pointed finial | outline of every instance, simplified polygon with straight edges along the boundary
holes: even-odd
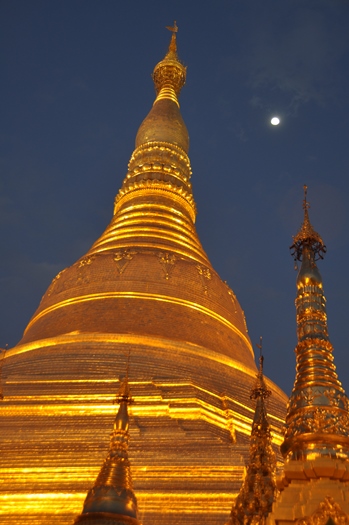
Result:
[[[170,42],[168,54],[171,53],[177,55],[177,49],[176,34],[178,31],[178,27],[176,23],[176,21],[174,21],[174,25],[172,26],[166,26],[166,30],[167,29],[172,32],[171,40]]]
[[[153,73],[153,79],[157,96],[155,103],[159,100],[164,99],[169,99],[176,103],[179,107],[178,99],[179,93],[185,82],[186,76],[186,68],[180,61],[177,54],[177,46],[176,35],[178,31],[178,27],[175,20],[173,26],[167,26],[167,29],[171,31],[172,35],[168,51],[164,59],[155,66]]]
[[[305,209],[311,206],[309,204],[307,201],[307,192],[308,188],[306,184],[303,185],[304,194],[303,205],[303,209]]]
[[[178,27],[176,23],[176,21],[174,21],[174,25],[172,26],[166,26],[166,30],[167,29],[172,32],[172,34],[168,52],[166,56],[168,57],[171,54],[175,56],[178,60],[177,53],[177,49],[176,34],[178,31]]]
[[[260,352],[259,363],[259,371],[257,375],[256,385],[254,389],[252,389],[250,396],[251,399],[256,399],[260,398],[265,399],[271,395],[271,391],[267,388],[264,379],[263,371],[264,357],[262,353],[262,336],[260,336],[260,343],[255,345],[259,348]]]
[[[310,222],[308,210],[311,206],[307,200],[307,192],[308,188],[305,184],[303,187],[304,193],[303,205],[304,215],[303,223],[298,233],[293,238],[293,245],[290,247],[291,253],[296,263],[297,260],[301,261],[305,244],[311,249],[314,254],[315,260],[319,259],[323,259],[324,255],[326,252],[326,248],[321,237],[313,228]]]
[[[255,345],[260,349],[260,366],[257,381],[256,388],[253,389],[250,397],[256,400],[256,405],[251,434],[250,451],[249,462],[247,466],[246,476],[243,482],[239,493],[233,505],[230,518],[226,525],[257,524],[265,524],[265,520],[271,509],[274,499],[276,489],[275,476],[276,464],[275,455],[272,448],[270,428],[268,422],[264,399],[270,396],[271,392],[266,387],[264,382],[263,371],[262,338],[260,336],[260,344]]]
[[[130,395],[129,378],[130,353],[130,350],[128,350],[128,355],[126,365],[126,374],[123,380],[120,385],[119,390],[116,397],[116,401],[119,405],[122,402],[127,402],[125,403],[129,404],[133,401]]]
[[[176,21],[174,21],[174,25],[172,26],[166,26],[166,28],[170,31],[174,33],[177,33],[178,31],[178,25],[177,27]]]

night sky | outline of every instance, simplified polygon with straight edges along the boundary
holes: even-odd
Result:
[[[197,228],[202,243],[215,269],[235,292],[245,313],[253,345],[263,336],[266,374],[289,393],[294,380],[296,335],[294,302],[296,272],[288,249],[302,222],[303,185],[307,183],[311,223],[323,238],[329,252],[318,266],[323,277],[329,318],[329,331],[340,378],[349,394],[348,356],[349,294],[349,158],[348,135],[349,109],[349,0],[205,0],[141,1],[93,0],[2,0],[0,5],[1,85],[0,278],[1,288],[0,346],[15,346],[54,276],[62,269],[76,262],[102,233],[112,217],[113,201],[125,175],[138,127],[155,100],[151,72],[167,51],[170,34],[164,27],[178,21],[178,54],[188,68],[187,81],[180,98],[182,115],[190,132],[193,192],[198,207]],[[272,127],[269,119],[278,114],[281,125]]]

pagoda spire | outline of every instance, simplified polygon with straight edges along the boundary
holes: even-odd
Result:
[[[122,525],[139,525],[137,503],[136,497],[133,489],[130,465],[128,457],[129,425],[128,405],[131,401],[128,379],[128,374],[121,385],[117,399],[119,406],[114,423],[114,428],[111,434],[109,453],[98,475],[93,487],[89,491],[86,497],[81,515],[76,519],[75,524],[96,524],[104,523]]]
[[[239,493],[233,505],[230,518],[226,525],[264,525],[267,517],[272,507],[276,488],[275,479],[276,462],[271,443],[271,436],[265,404],[265,399],[271,395],[271,391],[267,387],[265,383],[263,371],[263,359],[262,351],[259,360],[259,369],[255,387],[252,391],[250,397],[256,400],[256,405],[251,434],[250,451],[250,455],[246,475]],[[261,343],[258,348],[262,349]]]
[[[302,261],[297,280],[297,293],[296,302],[298,343],[296,349],[296,377],[287,412],[285,437],[281,450],[286,459],[304,459],[318,457],[327,457],[344,458],[349,457],[349,432],[348,399],[338,378],[333,360],[333,348],[328,335],[327,319],[322,279],[315,260],[322,259],[326,249],[321,237],[313,228],[309,220],[307,196],[307,187],[304,185],[304,199],[303,203],[304,215],[303,223],[294,240],[291,250],[296,261]]]
[[[188,257],[194,261],[208,265],[209,261],[198,238],[194,225],[196,217],[196,207],[192,192],[191,181],[191,167],[188,155],[189,147],[189,135],[180,111],[178,98],[186,79],[186,68],[178,58],[177,47],[177,25],[175,21],[173,26],[168,28],[172,34],[168,50],[163,59],[155,65],[153,75],[156,97],[151,109],[141,124],[136,135],[135,148],[130,160],[126,177],[120,190],[115,199],[113,220],[107,229],[91,248],[89,255],[110,251],[129,249],[133,247],[164,251],[171,251],[181,256]]]

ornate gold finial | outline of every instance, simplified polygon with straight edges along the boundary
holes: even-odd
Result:
[[[176,23],[176,21],[174,21],[174,26],[166,26],[167,29],[174,33],[177,33],[178,31],[178,27]]]
[[[255,345],[259,348],[260,352],[259,361],[259,370],[258,374],[255,388],[251,391],[250,398],[253,399],[257,399],[260,397],[265,399],[271,395],[271,391],[267,388],[265,384],[263,372],[263,368],[264,358],[262,352],[262,336],[260,336],[260,343]]]
[[[275,495],[276,489],[275,475],[276,467],[276,462],[275,455],[272,448],[270,429],[265,408],[264,399],[270,396],[271,392],[266,388],[263,375],[262,337],[260,339],[260,345],[257,345],[261,353],[259,361],[260,365],[256,383],[256,387],[252,390],[251,397],[257,400],[251,434],[250,455],[245,478],[239,493],[232,508],[230,519],[226,525],[264,525],[266,518],[271,510]]]
[[[285,436],[281,451],[285,457],[292,459],[304,459],[318,456],[349,457],[349,428],[348,399],[338,378],[333,360],[333,348],[328,337],[327,318],[322,279],[315,260],[322,257],[326,250],[320,236],[313,230],[308,217],[307,187],[304,186],[305,194],[303,205],[305,216],[302,228],[294,239],[295,259],[301,260],[301,266],[297,279],[297,292],[296,303],[298,343],[296,349],[296,377],[287,412]]]
[[[308,210],[311,206],[307,200],[307,192],[308,188],[305,184],[303,187],[304,191],[303,207],[304,213],[304,218],[303,223],[298,233],[293,238],[293,243],[290,249],[295,261],[301,261],[304,247],[306,244],[311,246],[316,259],[323,259],[324,255],[326,252],[326,248],[321,237],[313,228],[310,222]]]
[[[176,23],[176,21],[174,21],[174,25],[172,26],[166,26],[166,30],[167,29],[172,32],[171,40],[168,53],[172,53],[176,55],[177,55],[177,49],[176,34],[178,31],[178,27]]]
[[[156,65],[153,72],[153,78],[157,97],[154,104],[160,100],[165,99],[173,100],[179,108],[178,97],[181,89],[185,83],[186,77],[186,68],[179,60],[177,53],[177,44],[176,35],[179,29],[175,21],[173,27],[167,25],[167,27],[172,33],[169,48],[165,58]]]

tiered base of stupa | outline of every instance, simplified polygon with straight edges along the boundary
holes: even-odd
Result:
[[[224,523],[229,514],[233,497],[239,489],[248,455],[250,430],[255,404],[248,397],[255,383],[255,373],[226,357],[192,344],[151,337],[90,334],[88,343],[82,334],[71,334],[9,350],[3,372],[4,394],[1,409],[2,448],[0,458],[0,521],[2,525],[28,524],[33,525],[70,525],[81,511],[83,502],[105,458],[116,407],[113,402],[119,387],[119,378],[125,374],[125,364],[130,350],[129,379],[134,402],[131,406],[130,443],[129,452],[135,491],[138,499],[139,519],[144,525],[179,524],[193,525],[204,520],[206,524]],[[273,394],[268,407],[275,445],[281,443],[280,431],[285,411],[285,394],[272,384]]]

